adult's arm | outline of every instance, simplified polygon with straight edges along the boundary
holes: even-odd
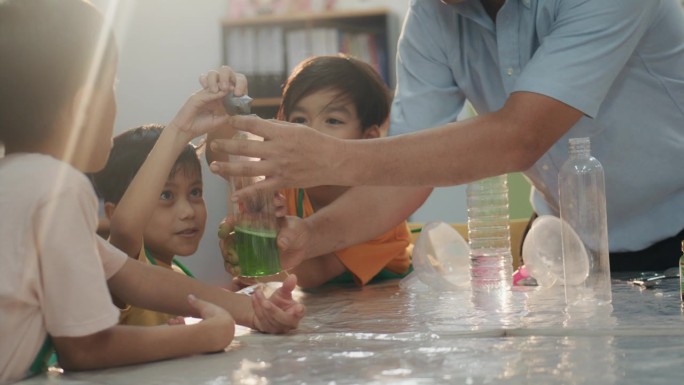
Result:
[[[305,187],[324,184],[360,185],[416,185],[439,186],[465,183],[488,176],[527,169],[584,115],[595,118],[604,99],[656,16],[657,3],[635,0],[594,2],[582,0],[568,0],[546,5],[546,9],[556,15],[545,27],[547,31],[542,43],[522,70],[505,104],[499,109],[462,122],[433,125],[434,129],[412,134],[364,142],[345,141],[329,138],[302,127],[241,117],[233,118],[235,128],[251,131],[266,138],[265,143],[214,142],[214,149],[264,159],[258,163],[213,164],[212,170],[223,175],[267,175],[267,179],[254,187],[241,190],[236,196],[241,197],[259,188]],[[400,80],[399,96],[404,95],[408,76],[420,85],[429,84],[441,92],[423,100],[441,106],[445,95],[459,95],[459,90],[448,76],[444,54],[450,34],[457,31],[443,31],[443,36],[426,26],[434,24],[416,22],[411,34],[403,33],[399,63],[417,56],[420,61],[409,63]],[[422,96],[426,89],[414,86],[409,90]],[[414,49],[418,55],[401,57],[406,49]],[[411,8],[427,8],[426,2],[415,2]],[[412,114],[407,118],[424,119],[420,114]],[[453,109],[457,111],[460,98],[456,98]],[[426,105],[426,115],[432,117],[431,110]],[[435,112],[440,116],[446,112],[438,108]],[[413,122],[411,129],[422,128]]]
[[[296,266],[307,259],[323,255],[367,241],[391,229],[420,207],[431,192],[432,188],[418,187],[392,187],[360,186],[352,188],[333,202],[310,216],[302,220],[295,217],[287,217],[291,223],[282,227],[278,235],[278,242],[281,249],[281,262],[284,268]]]
[[[268,176],[264,181],[236,192],[235,197],[241,197],[253,193],[255,189],[275,189],[294,186],[307,187],[316,185],[433,186],[457,185],[500,174],[526,170],[581,118],[582,112],[553,98],[530,92],[514,92],[500,110],[473,118],[414,133],[366,141],[342,140],[323,135],[308,127],[281,122],[262,120],[255,117],[233,117],[231,123],[234,128],[249,131],[264,137],[266,141],[261,143],[215,140],[211,147],[216,151],[262,158],[262,162],[214,162],[211,166],[212,171],[226,177],[231,175]]]

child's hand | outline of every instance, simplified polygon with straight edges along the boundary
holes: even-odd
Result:
[[[235,217],[231,216],[228,216],[220,223],[218,233],[220,250],[224,261],[224,265],[226,272],[230,273],[233,277],[237,277],[240,275],[239,258],[235,250],[234,233],[235,221]]]
[[[221,127],[228,127],[231,118],[225,113],[222,98],[231,93],[247,92],[247,81],[245,76],[234,72],[226,65],[217,70],[201,75],[200,82],[203,88],[192,95],[186,102],[166,128],[171,127],[186,135],[181,142],[187,142],[198,136],[212,132]]]
[[[221,100],[227,93],[224,89],[217,92],[213,92],[207,89],[203,89],[194,93],[181,108],[173,119],[164,130],[175,130],[183,135],[180,142],[185,144],[194,138],[213,131],[220,127],[228,126],[231,118],[216,106],[222,108],[222,104]]]
[[[269,298],[266,298],[261,287],[255,290],[252,296],[252,305],[254,313],[253,320],[253,328],[262,332],[275,334],[284,333],[296,328],[299,322],[305,313],[305,307],[292,298],[292,292],[296,286],[296,276],[290,274],[283,282],[282,286],[275,291]]]
[[[228,66],[223,66],[217,70],[210,71],[206,74],[202,74],[199,79],[200,84],[204,89],[208,89],[214,92],[218,92],[218,90],[226,90],[228,94],[232,94],[236,96],[242,96],[248,94],[248,84],[246,76],[240,73],[235,72]]]
[[[197,298],[193,295],[188,295],[188,303],[199,312],[200,316],[203,320],[199,323],[202,327],[209,328],[208,335],[214,347],[213,351],[219,351],[225,349],[233,339],[235,331],[235,323],[230,313],[224,309],[214,304]]]

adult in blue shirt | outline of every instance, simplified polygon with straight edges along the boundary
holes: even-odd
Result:
[[[684,236],[684,18],[679,0],[412,0],[400,38],[397,57],[398,84],[392,111],[389,139],[348,142],[320,135],[304,127],[249,118],[234,119],[235,126],[267,137],[265,143],[242,145],[229,141],[215,143],[215,148],[267,159],[257,164],[215,164],[212,169],[222,174],[268,175],[263,188],[332,184],[358,186],[330,206],[304,221],[295,221],[279,235],[285,266],[367,239],[388,229],[414,211],[430,193],[432,186],[454,185],[504,173],[522,171],[533,182],[533,205],[536,213],[559,215],[557,173],[567,156],[568,137],[591,137],[592,152],[605,168],[611,266],[613,270],[661,269],[675,265],[679,255],[679,242]],[[471,102],[480,116],[456,122],[466,98]],[[251,193],[244,189],[238,196]]]

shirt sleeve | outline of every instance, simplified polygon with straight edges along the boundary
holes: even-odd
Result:
[[[100,256],[104,271],[107,280],[115,274],[122,268],[128,257],[125,253],[114,246],[99,236],[96,238],[98,251]]]
[[[538,35],[545,36],[539,47],[518,78],[513,91],[529,91],[549,96],[580,110],[591,118],[596,116],[604,99],[621,71],[630,59],[655,14],[657,2],[638,0],[608,0],[604,1],[582,0],[567,0],[558,2],[558,7],[555,15],[538,15],[537,17],[555,18],[549,27],[552,31],[539,31]]]
[[[420,129],[442,125],[456,120],[465,102],[465,96],[454,80],[449,64],[450,59],[445,47],[450,46],[443,41],[447,36],[447,28],[441,25],[443,21],[430,13],[431,8],[422,6],[414,0],[407,14],[399,41],[396,63],[398,82],[391,110],[390,134],[395,135],[411,132]]]
[[[107,266],[108,273],[113,274],[121,267],[125,259],[117,261],[116,252],[109,250],[95,233],[97,222],[97,201],[91,188],[86,179],[73,177],[63,181],[63,186],[40,206],[34,218],[40,264],[41,282],[43,286],[41,302],[47,330],[50,335],[72,337],[89,335],[115,325],[118,321],[119,312],[112,302],[106,283],[106,276],[103,264]],[[105,250],[112,255],[102,256],[99,250]]]
[[[385,268],[397,274],[402,274],[407,272],[411,262],[408,249],[410,242],[410,236],[405,221],[402,224],[382,235],[370,241],[341,250],[335,253],[340,260],[347,269],[355,278],[359,284],[364,285],[368,282]]]

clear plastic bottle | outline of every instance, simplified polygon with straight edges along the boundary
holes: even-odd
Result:
[[[569,158],[562,166],[559,173],[559,185],[562,245],[566,303],[570,306],[592,303],[599,305],[608,304],[612,302],[608,239],[604,172],[601,163],[590,154],[590,138],[570,138],[569,143]],[[588,258],[587,264],[580,268],[578,258]]]
[[[682,254],[679,260],[679,271],[680,291],[680,297],[682,302],[682,306],[684,306],[684,241],[682,241],[681,244]]]
[[[512,282],[512,261],[510,239],[507,174],[472,182],[466,188],[468,215],[468,235],[470,248],[471,268],[471,282],[474,289],[483,289],[488,290],[496,288],[510,289]]]

